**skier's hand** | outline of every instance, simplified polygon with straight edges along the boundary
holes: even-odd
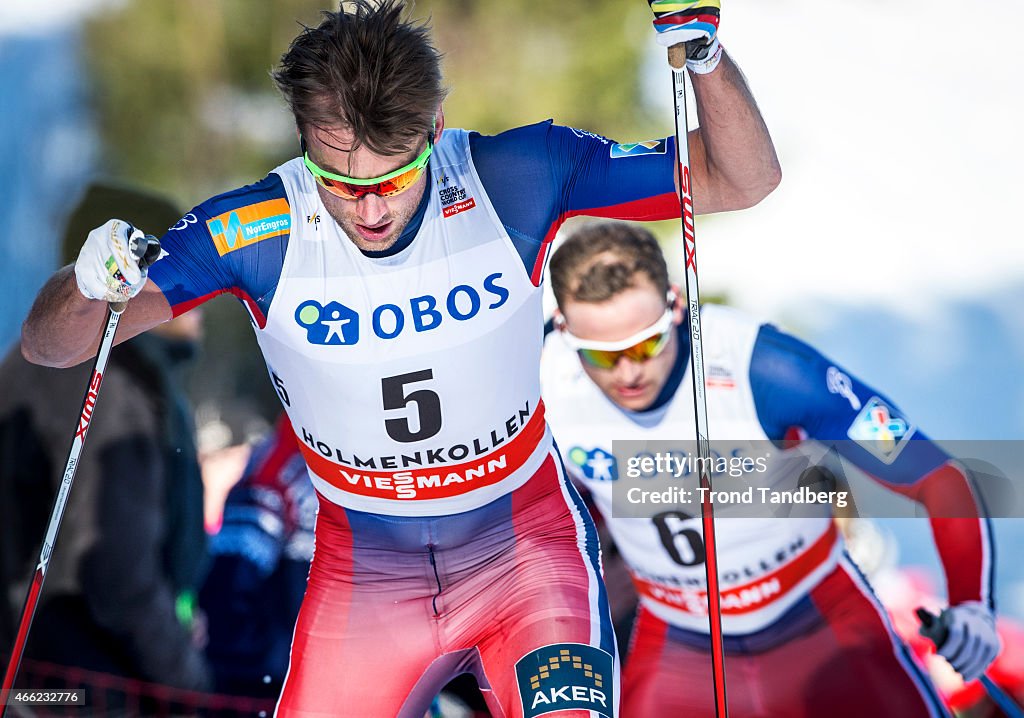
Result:
[[[974,680],[982,675],[1000,651],[1001,643],[996,631],[994,614],[985,604],[975,601],[960,603],[944,611],[941,618],[948,630],[948,636],[945,641],[937,650],[963,678],[967,682]]]
[[[647,0],[655,16],[654,26],[659,44],[669,47],[682,43],[686,44],[688,69],[697,74],[706,74],[714,70],[721,58],[722,50],[717,37],[720,12],[720,0]]]
[[[142,232],[123,220],[112,219],[89,233],[75,264],[76,281],[80,292],[87,298],[115,302],[124,302],[132,298],[142,289],[147,277],[147,269],[140,265],[140,257],[144,254],[147,240]]]

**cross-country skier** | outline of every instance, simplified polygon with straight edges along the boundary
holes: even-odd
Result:
[[[715,716],[700,504],[657,506],[647,518],[616,518],[612,508],[613,488],[628,467],[617,466],[612,440],[694,440],[694,401],[690,383],[688,324],[655,238],[634,224],[601,222],[580,228],[553,254],[550,281],[559,306],[558,327],[547,339],[542,362],[542,390],[548,417],[570,472],[587,487],[631,573],[642,603],[623,673],[623,718]],[[977,517],[974,489],[965,471],[911,423],[896,405],[800,340],[731,309],[706,304],[701,314],[710,439],[724,457],[729,450],[714,439],[759,440],[772,449],[761,484],[781,487],[787,480],[783,448],[807,440],[828,441],[846,459],[891,489],[926,506],[947,578],[951,635],[941,652],[967,680],[979,676],[999,651],[991,597],[992,547],[987,519]],[[716,518],[729,711],[732,718],[782,717],[947,716],[930,682],[891,629],[887,615],[856,566],[847,558],[828,506],[817,515],[783,518]]]
[[[131,299],[120,325],[124,339],[227,291],[240,298],[251,317],[269,372],[297,436],[320,500],[315,554],[277,715],[422,716],[438,689],[457,673],[475,672],[495,716],[615,715],[617,664],[593,526],[559,466],[540,400],[538,368],[542,341],[541,280],[549,242],[566,217],[582,214],[649,220],[679,216],[673,140],[621,146],[592,133],[544,122],[490,137],[446,127],[439,59],[426,27],[405,20],[399,0],[355,1],[298,34],[273,76],[294,113],[301,154],[258,182],[203,201],[161,238],[167,256],[142,273],[125,249],[134,229],[115,219],[88,235],[76,266],[64,268],[43,288],[23,329],[22,350],[33,361],[57,365],[80,363],[94,352],[107,301]],[[740,73],[717,41],[719,0],[691,0],[657,19],[662,42],[690,41],[698,108],[708,125],[690,134],[693,180],[703,213],[749,207],[780,181],[770,137]]]

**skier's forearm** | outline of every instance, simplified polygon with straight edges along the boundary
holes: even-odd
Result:
[[[30,362],[55,367],[71,367],[95,356],[99,346],[108,304],[104,301],[87,299],[78,289],[75,278],[74,267],[69,265],[58,271],[41,290],[22,328],[21,350],[24,357]],[[130,300],[121,317],[115,343],[119,344],[156,325],[172,318],[172,311],[161,290],[152,282],[147,282],[135,297]]]
[[[701,214],[742,209],[755,205],[776,188],[781,180],[781,168],[768,130],[740,69],[724,52],[722,61],[715,71],[706,75],[692,75],[700,128],[689,135],[696,212]]]
[[[933,537],[945,572],[949,601],[952,606],[965,601],[983,601],[989,598],[991,547],[990,527],[983,507],[975,494],[976,489],[969,477],[958,463],[951,461],[936,469],[925,481],[925,486],[921,494],[921,502],[928,510]]]
[[[40,291],[22,327],[21,350],[24,357],[31,362],[48,366],[67,367],[80,363],[95,354],[99,343],[107,302],[88,299],[81,294],[76,285],[73,265],[69,265],[56,272]]]
[[[949,599],[951,606],[966,601],[982,601],[989,598],[991,547],[990,528],[983,509],[976,496],[973,484],[959,464],[950,460],[935,469],[912,486],[902,490],[905,495],[921,504],[928,512],[934,541],[945,572]]]

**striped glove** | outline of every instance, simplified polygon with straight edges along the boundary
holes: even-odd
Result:
[[[647,0],[655,16],[654,27],[657,32],[657,40],[659,44],[668,47],[682,43],[687,45],[687,68],[696,74],[707,74],[714,70],[720,62],[722,49],[717,36],[720,16],[720,0]]]

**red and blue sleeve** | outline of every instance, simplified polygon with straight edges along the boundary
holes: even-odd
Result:
[[[759,331],[751,361],[750,378],[759,419],[770,439],[779,440],[795,435],[824,442],[884,486],[923,505],[928,511],[935,542],[946,573],[949,600],[952,605],[965,601],[983,601],[992,606],[993,548],[991,529],[981,497],[970,475],[917,427],[891,400],[850,374],[805,343],[766,324]]]
[[[263,327],[277,286],[291,230],[291,214],[283,184],[277,174],[271,174],[261,181],[215,197],[194,208],[161,238],[161,246],[168,254],[150,268],[149,277],[161,290],[177,316],[221,293],[232,293],[241,300],[258,326]]]
[[[644,221],[676,218],[681,214],[674,182],[675,162],[675,140],[671,138],[628,144],[619,144],[593,133],[553,124],[549,121],[522,127],[494,136],[471,135],[470,140],[474,164],[495,210],[516,246],[534,283],[539,285],[551,241],[564,221],[578,215]]]

